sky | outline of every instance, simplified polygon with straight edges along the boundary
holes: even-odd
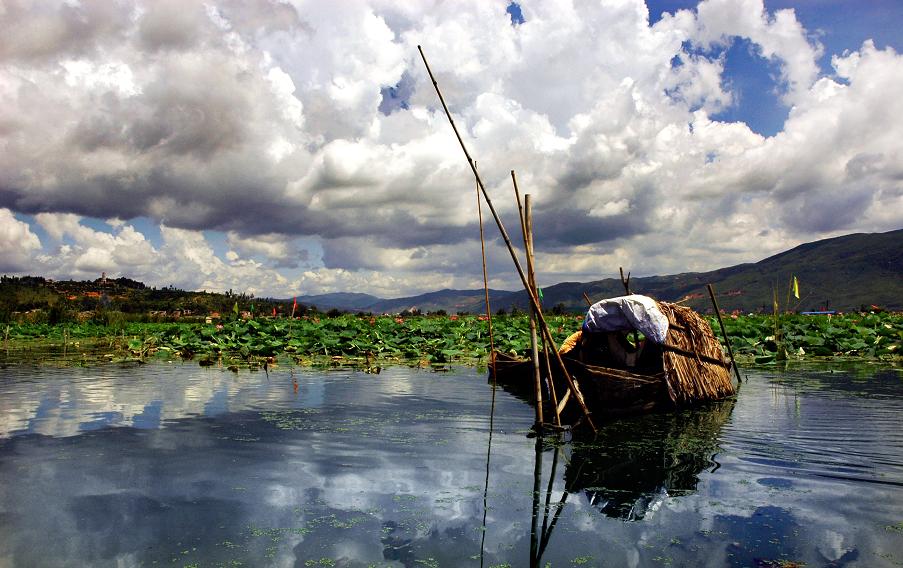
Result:
[[[448,288],[482,288],[477,202],[473,176],[430,83],[416,47],[421,45],[509,235],[521,234],[510,173],[514,169],[521,194],[531,194],[539,285],[613,277],[621,266],[636,276],[697,271],[756,261],[801,243],[856,232],[903,229],[903,3],[896,0],[663,0],[395,2],[390,0],[193,2],[184,0],[0,1],[0,274],[82,279],[126,276],[152,285],[277,297],[345,291],[397,297]],[[484,203],[490,287],[516,290],[520,281]]]

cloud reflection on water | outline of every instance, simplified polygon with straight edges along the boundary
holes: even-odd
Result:
[[[470,371],[437,374],[397,367],[381,374],[296,372],[300,390],[295,394],[289,371],[234,374],[185,365],[151,367],[14,371],[2,386],[3,434],[0,452],[0,565],[133,565],[160,562],[292,566],[327,558],[342,566],[421,566],[434,560],[441,565],[479,565],[488,418],[488,388],[483,377]],[[860,399],[816,395],[760,377],[745,385],[735,408],[706,431],[711,411],[640,419],[620,426],[592,446],[566,445],[552,487],[552,504],[569,488],[570,493],[542,561],[565,566],[580,558],[590,565],[647,566],[669,560],[675,565],[747,565],[770,554],[817,565],[858,559],[873,565],[891,564],[900,536],[881,527],[895,523],[895,486],[822,476],[827,468],[903,483],[899,464],[880,464],[876,455],[900,456],[899,436],[872,448],[872,454],[842,455],[805,453],[798,437],[833,423],[835,432],[847,432],[852,408],[861,413]],[[488,498],[485,564],[523,565],[529,557],[534,447],[523,434],[532,420],[531,408],[499,392]],[[593,464],[584,484],[573,484],[568,472],[583,451],[591,451]],[[656,509],[628,524],[621,512],[657,495]],[[643,482],[633,485],[610,469],[616,461]],[[871,408],[874,418],[900,404],[892,399]],[[610,510],[599,507],[600,496],[621,504]],[[548,477],[551,449],[545,450],[543,475]]]

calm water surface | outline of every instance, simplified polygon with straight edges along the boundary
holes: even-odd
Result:
[[[274,370],[236,373],[188,364],[153,364],[139,367],[54,368],[15,366],[0,370],[0,566],[555,566],[791,566],[898,566],[903,564],[903,374],[871,367],[752,372],[736,400],[692,411],[622,420],[605,425],[596,440],[528,439],[533,410],[499,389],[489,447],[491,389],[481,371],[462,369],[441,373],[395,367],[374,375],[351,371]]]

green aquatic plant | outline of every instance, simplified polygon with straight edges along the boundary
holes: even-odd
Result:
[[[849,357],[883,359],[898,359],[903,348],[903,315],[890,313],[857,313],[834,315],[785,314],[781,315],[782,345],[789,358],[834,357]],[[724,318],[726,330],[732,341],[736,353],[761,363],[779,360],[779,346],[774,337],[774,322],[771,315],[748,315]],[[712,328],[720,335],[716,325]]]
[[[238,319],[216,323],[125,323],[121,326],[107,327],[94,322],[51,324],[41,323],[10,323],[4,334],[7,362],[44,348],[72,355],[80,353],[87,354],[78,360],[143,361],[153,357],[195,359],[203,366],[267,368],[268,360],[281,359],[297,364],[324,367],[349,364],[377,372],[382,364],[436,365],[484,363],[489,357],[488,322],[482,316],[363,316],[347,314],[332,318],[306,317],[293,320],[276,318]],[[782,346],[790,358],[835,357],[899,359],[903,343],[903,315],[888,313],[859,313],[829,316],[811,316],[781,314],[781,347],[775,339],[774,321],[771,315],[728,316],[723,320],[738,357],[763,363],[779,360]],[[524,357],[530,348],[529,326],[525,315],[506,315],[493,318],[496,349]],[[579,328],[581,318],[570,315],[548,315],[547,320],[557,344]],[[720,327],[710,318],[713,330],[720,335]]]

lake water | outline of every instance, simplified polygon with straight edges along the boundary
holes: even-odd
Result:
[[[489,447],[491,388],[484,372],[469,369],[435,372],[397,367],[375,374],[276,368],[269,372],[231,371],[185,363],[70,368],[9,366],[0,373],[0,566],[553,566],[898,566],[903,564],[903,376],[899,371],[869,367],[750,372],[736,400],[686,412],[648,416],[604,424],[596,440],[537,440],[526,435],[533,420],[532,408],[498,390]]]

